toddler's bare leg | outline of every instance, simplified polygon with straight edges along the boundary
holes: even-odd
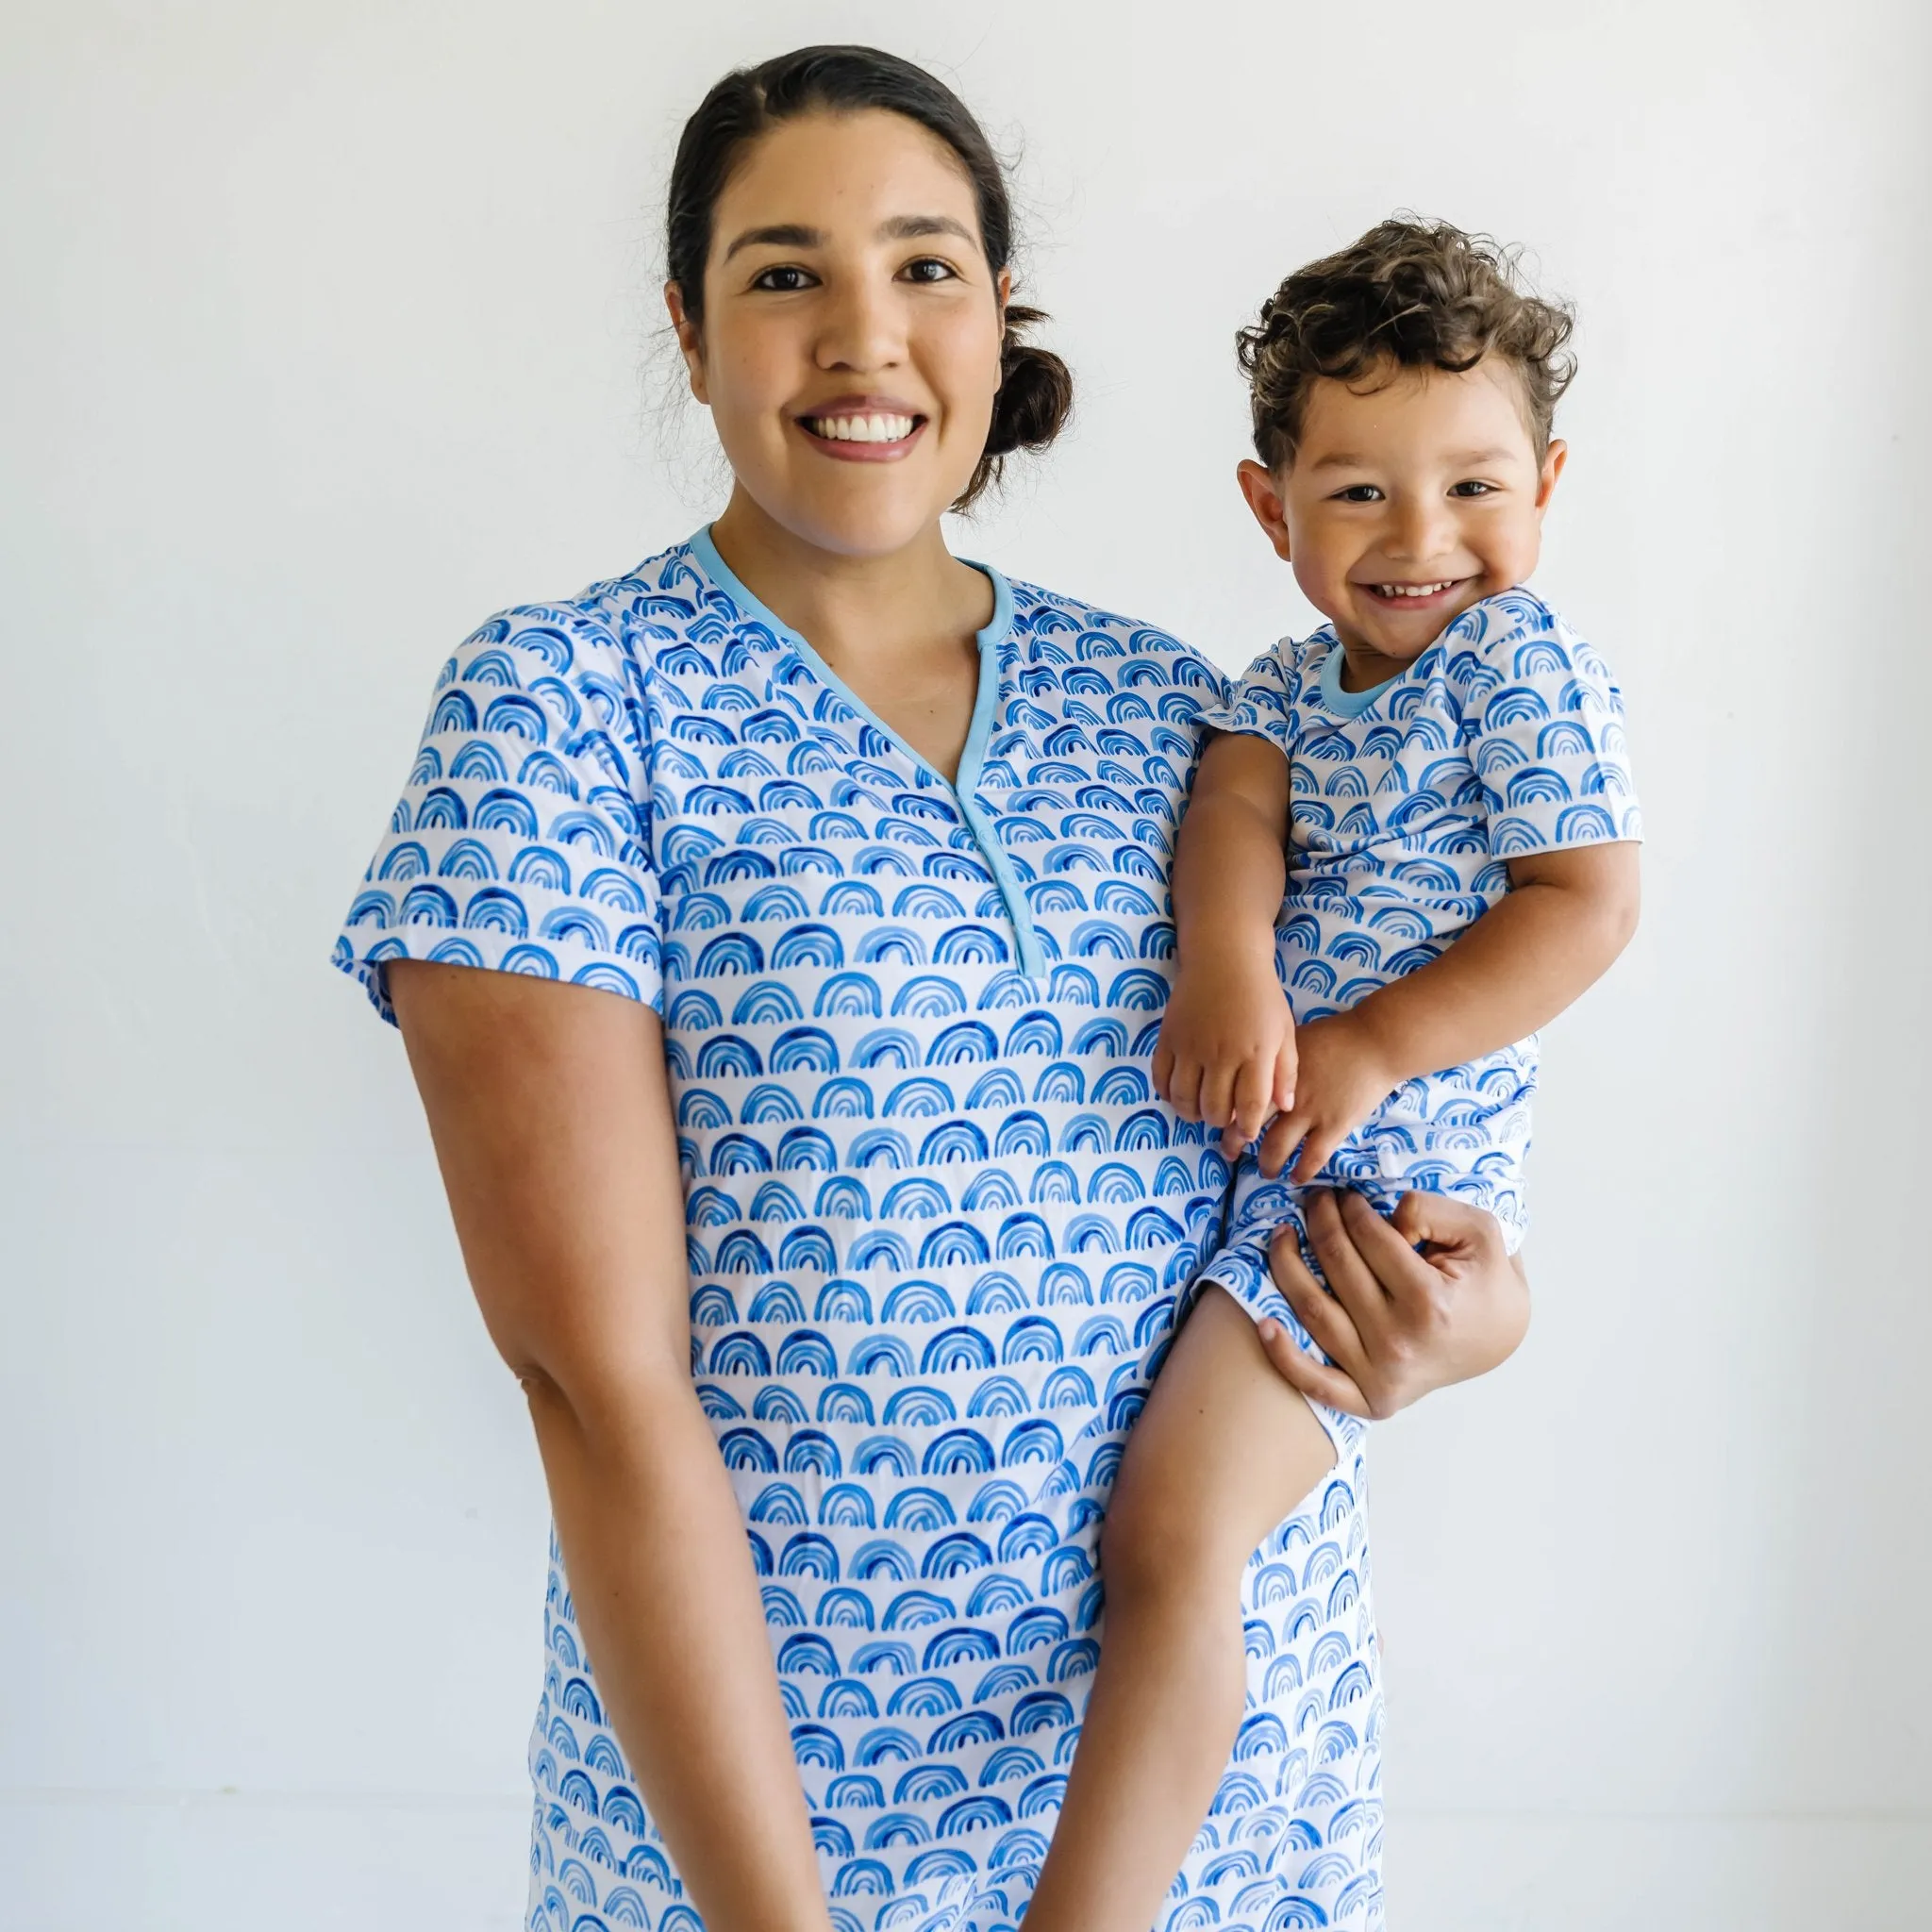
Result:
[[[1254,1550],[1334,1464],[1333,1444],[1304,1399],[1269,1365],[1250,1319],[1223,1290],[1208,1286],[1181,1330],[1130,1438],[1101,1536],[1106,1594],[1101,1657],[1059,1822],[1026,1918],[1025,1932],[1148,1932],[1225,1769],[1243,1709],[1245,1668],[1239,1578]]]

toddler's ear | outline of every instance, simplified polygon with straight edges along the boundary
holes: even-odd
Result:
[[[1251,511],[1268,537],[1278,557],[1285,561],[1291,560],[1290,534],[1285,519],[1285,508],[1276,480],[1261,463],[1251,458],[1241,461],[1237,471],[1238,484]]]
[[[1553,440],[1549,445],[1540,474],[1535,508],[1540,520],[1546,510],[1567,460],[1567,445],[1562,440]]]

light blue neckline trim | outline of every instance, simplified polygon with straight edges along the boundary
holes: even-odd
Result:
[[[1391,686],[1400,681],[1407,672],[1403,672],[1361,691],[1349,691],[1340,684],[1341,673],[1345,661],[1345,649],[1338,637],[1322,664],[1319,680],[1322,701],[1331,712],[1345,719],[1354,719],[1365,713]]]
[[[1000,571],[973,559],[958,559],[986,576],[994,590],[994,609],[989,622],[974,637],[980,661],[974,710],[956,781],[951,781],[864,704],[808,641],[760,601],[725,564],[707,525],[688,539],[688,547],[703,569],[745,614],[767,625],[795,652],[810,671],[926,775],[952,797],[998,885],[1015,932],[1022,970],[1028,977],[1044,977],[1047,970],[1027,900],[992,821],[976,800],[977,784],[999,700],[1000,678],[996,650],[1011,632],[1014,608],[1010,585]]]

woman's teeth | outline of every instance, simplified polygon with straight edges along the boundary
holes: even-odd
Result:
[[[874,443],[890,443],[905,440],[912,433],[916,420],[913,416],[872,414],[860,416],[835,416],[806,419],[808,427],[816,434],[829,440]]]
[[[1457,580],[1444,580],[1428,584],[1378,584],[1373,587],[1377,595],[1387,598],[1419,598],[1430,596],[1452,588]]]

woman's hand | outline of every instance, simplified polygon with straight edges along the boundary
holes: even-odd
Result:
[[[1529,1292],[1521,1264],[1506,1253],[1500,1225],[1490,1213],[1441,1194],[1410,1192],[1386,1220],[1360,1194],[1322,1190],[1308,1194],[1307,1218],[1309,1240],[1332,1291],[1325,1291],[1303,1262],[1292,1227],[1278,1229],[1270,1255],[1274,1282],[1330,1364],[1301,1347],[1277,1321],[1260,1324],[1259,1338],[1276,1370],[1307,1399],[1363,1418],[1385,1420],[1432,1391],[1488,1373],[1513,1353],[1529,1325]]]

